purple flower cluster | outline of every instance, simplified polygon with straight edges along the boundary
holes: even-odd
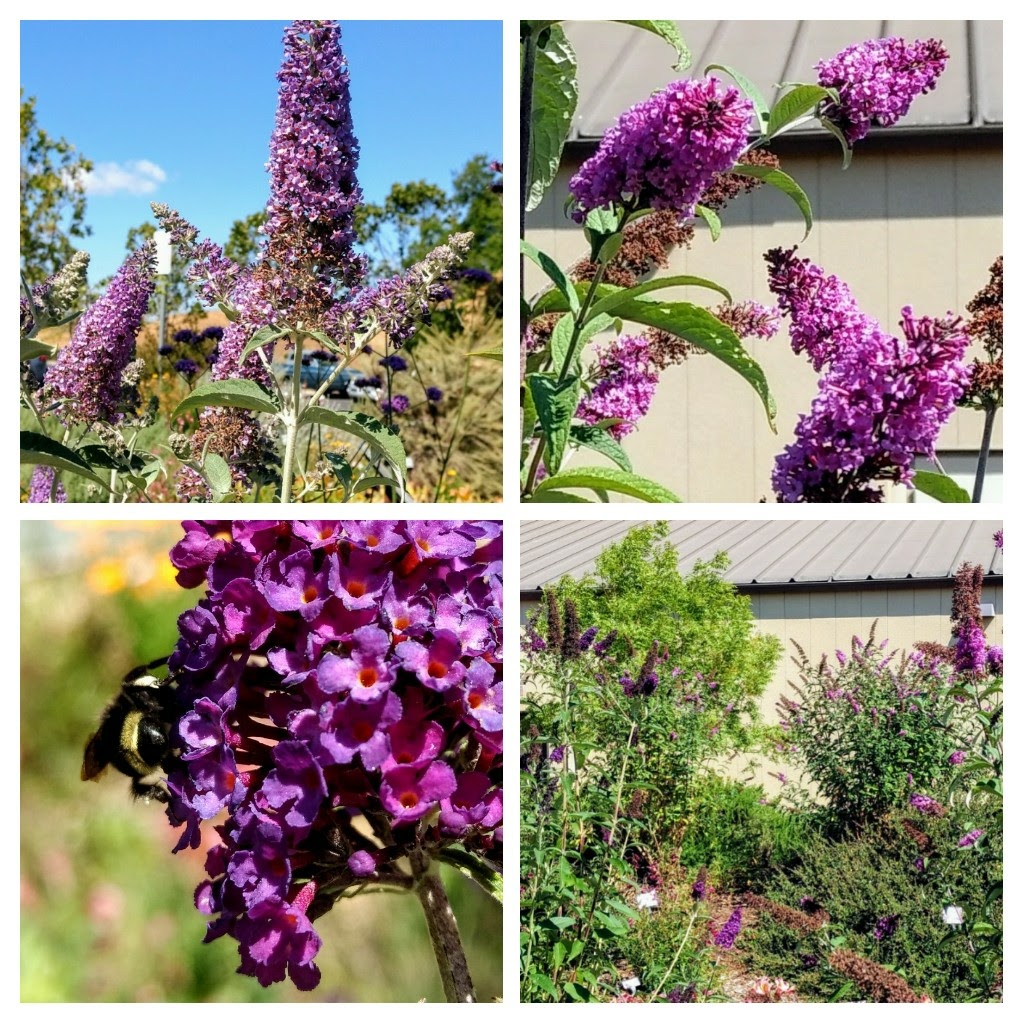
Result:
[[[122,374],[134,357],[136,338],[154,288],[155,248],[152,242],[145,244],[126,259],[99,300],[87,309],[76,322],[71,338],[47,373],[45,388],[48,397],[61,403],[57,415],[66,424],[116,423],[123,417],[119,409],[122,398]]]
[[[955,320],[914,319],[908,306],[903,309],[903,342],[891,336],[858,308],[845,284],[805,259],[796,259],[794,250],[773,249],[766,256],[769,266],[769,284],[791,321],[790,335],[795,352],[806,351],[816,371],[823,371],[810,413],[799,417],[795,440],[777,457],[772,484],[781,502],[880,502],[879,479],[912,484],[915,458],[933,456],[938,432],[952,413],[969,377],[963,358],[969,339]]]
[[[947,812],[945,807],[938,801],[923,794],[915,793],[910,796],[909,801],[910,806],[929,816],[938,817],[943,817]]]
[[[28,499],[29,503],[51,503],[51,494],[54,503],[67,503],[67,494],[62,484],[58,479],[55,491],[53,486],[56,470],[52,467],[41,465],[35,465],[30,481]]]
[[[958,848],[969,848],[974,846],[981,837],[985,834],[985,830],[979,829],[975,829],[967,833],[958,840]]]
[[[826,104],[822,114],[839,127],[850,144],[864,138],[873,124],[885,127],[893,125],[907,113],[915,97],[933,90],[949,56],[940,41],[932,39],[910,43],[899,37],[870,40],[848,47],[833,57],[816,64],[820,86],[838,89],[839,103]]]
[[[622,439],[635,428],[635,422],[648,412],[656,390],[659,375],[650,362],[648,338],[623,335],[605,346],[597,348],[597,360],[595,372],[598,378],[589,395],[585,395],[578,405],[576,415],[584,424],[594,424],[608,418],[617,418],[626,421],[607,428],[608,432],[617,439]]]
[[[354,214],[363,197],[355,176],[359,150],[351,119],[348,69],[340,45],[340,29],[335,22],[295,21],[284,33],[285,58],[277,75],[280,85],[275,127],[270,142],[271,191],[264,228],[268,238],[266,253],[271,260],[287,266],[318,266],[348,288],[357,285],[365,275],[365,258],[355,254]]]
[[[884,940],[890,937],[895,931],[899,919],[893,915],[886,915],[878,919],[878,920],[872,933],[874,938],[878,941]]]
[[[717,932],[714,937],[713,944],[721,949],[731,949],[739,934],[742,922],[742,906],[737,906],[727,921]]]
[[[995,545],[998,550],[1003,550],[1003,530],[999,529],[994,533],[993,538]]]
[[[407,412],[410,406],[410,400],[406,395],[400,394],[394,394],[390,399],[384,398],[379,402],[379,407],[383,413],[400,414]]]
[[[206,597],[179,618],[180,639],[168,665],[179,683],[181,763],[168,774],[170,822],[185,826],[175,851],[200,844],[200,823],[227,809],[227,821],[215,827],[221,841],[206,857],[207,880],[196,891],[196,907],[217,917],[208,926],[207,941],[228,934],[239,944],[242,971],[266,985],[289,976],[301,990],[316,987],[320,973],[313,960],[321,944],[312,922],[345,893],[370,881],[384,888],[410,889],[425,866],[452,844],[500,862],[502,837],[502,524],[465,521],[232,521],[185,522],[185,536],[170,553],[183,587],[206,585]]]
[[[955,750],[949,755],[948,762],[949,764],[954,766],[962,764],[966,758],[966,752],[962,750]]]
[[[977,674],[985,671],[987,659],[986,644],[984,632],[978,622],[972,618],[967,618],[960,624],[956,641],[956,658],[955,665],[957,672]]]
[[[575,200],[574,219],[582,223],[588,211],[627,201],[638,207],[673,210],[683,217],[690,217],[701,195],[717,173],[731,170],[746,145],[752,110],[751,104],[734,88],[725,88],[714,78],[678,80],[625,112],[605,134],[596,153],[585,162],[570,181],[569,190]]]

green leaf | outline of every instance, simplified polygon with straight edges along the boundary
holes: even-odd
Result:
[[[223,406],[246,409],[259,412],[274,413],[280,411],[276,397],[251,380],[237,378],[230,378],[224,380],[206,381],[198,385],[177,407],[172,414],[172,419],[192,409],[214,406]]]
[[[545,501],[544,495],[550,490],[565,488],[586,488],[594,490],[601,489],[624,494],[652,503],[679,502],[679,498],[660,484],[637,475],[608,467],[578,467],[547,477],[536,487],[534,501]]]
[[[678,71],[682,71],[689,67],[692,61],[692,56],[685,42],[674,21],[664,20],[618,20],[622,24],[627,24],[652,33],[663,39],[675,49],[677,56],[677,61],[673,68]]]
[[[356,494],[374,487],[382,486],[396,488],[396,481],[392,479],[379,476],[368,476],[362,478],[352,487],[351,494]]]
[[[733,167],[731,173],[757,178],[779,190],[792,199],[802,214],[806,229],[804,239],[809,233],[813,224],[813,216],[809,199],[805,192],[794,179],[781,170],[758,165],[744,164],[738,164]]]
[[[255,332],[253,336],[244,347],[238,359],[238,365],[241,366],[249,355],[258,348],[262,347],[289,333],[288,329],[276,328],[268,325],[261,328]]]
[[[489,359],[501,362],[503,359],[503,354],[501,349],[493,349],[489,350],[471,351],[469,354],[470,357],[477,357]]]
[[[751,80],[731,66],[723,64],[712,63],[703,70],[706,77],[711,70],[719,70],[729,75],[752,103],[758,121],[757,130],[763,134],[770,118],[770,113],[766,100],[758,88]]]
[[[771,429],[775,432],[776,404],[762,369],[743,347],[735,332],[705,309],[686,302],[659,302],[635,299],[617,308],[618,315],[632,321],[661,329],[686,340],[715,356],[742,376],[751,385],[762,400]]]
[[[765,134],[771,137],[798,118],[810,112],[823,100],[832,98],[832,93],[826,88],[815,85],[797,85],[778,100],[771,111]]]
[[[540,267],[555,285],[558,291],[566,300],[570,309],[574,313],[578,312],[580,305],[580,297],[564,272],[551,257],[541,251],[535,246],[524,240],[520,240],[520,251]]]
[[[571,344],[575,323],[574,317],[567,313],[560,317],[552,331],[550,342],[550,350],[553,368],[556,379],[561,373]],[[577,344],[573,357],[573,366],[566,372],[574,376],[580,376],[580,361],[581,345]]]
[[[558,999],[558,990],[550,978],[538,972],[535,972],[530,975],[529,980],[530,984],[540,989],[554,999]]]
[[[605,263],[609,263],[617,254],[623,242],[624,236],[621,232],[617,232],[605,238],[598,253],[598,262]]]
[[[559,941],[555,943],[552,952],[552,962],[556,970],[561,967],[568,949],[563,942]]]
[[[237,310],[223,302],[217,302],[217,306],[230,322],[237,322],[240,318],[240,314]]]
[[[565,992],[574,1002],[591,1002],[591,994],[589,990],[575,982],[567,982],[564,987]]]
[[[927,471],[916,471],[912,486],[924,494],[940,502],[949,503],[971,503],[971,496],[952,479],[944,474]]]
[[[218,501],[232,490],[232,479],[230,467],[224,458],[214,452],[208,452],[204,458],[202,466],[202,474],[212,493],[213,500]]]
[[[819,115],[818,121],[822,126],[837,138],[840,143],[843,154],[843,160],[842,169],[845,170],[850,166],[852,159],[852,150],[842,130],[832,121],[827,117]]]
[[[42,356],[50,357],[54,354],[56,350],[55,346],[49,345],[34,338],[21,337],[20,342],[20,361],[27,361]]]
[[[104,444],[92,442],[80,445],[75,451],[90,467],[127,472],[135,474],[142,472],[146,465],[146,459],[141,454],[137,453],[118,455],[111,451]]]
[[[536,48],[530,116],[530,144],[528,184],[525,209],[529,212],[537,207],[557,174],[563,147],[570,130],[578,99],[577,69],[576,56],[561,27],[553,23],[547,27],[548,37],[545,46]]]
[[[399,436],[382,421],[364,413],[347,413],[316,406],[307,407],[299,419],[300,424],[305,423],[321,424],[350,434],[367,443],[386,458],[402,482],[406,479],[406,453]]]
[[[324,452],[323,456],[330,466],[335,476],[342,485],[346,492],[350,490],[353,476],[353,469],[347,458],[343,454],[334,452]]]
[[[544,490],[543,497],[539,499],[531,498],[525,498],[524,501],[528,502],[540,500],[544,503],[593,503],[591,500],[580,496],[552,489]]]
[[[320,343],[326,350],[336,353],[341,352],[341,346],[324,332],[311,330],[303,328],[302,332],[303,336],[308,337]]]
[[[606,431],[597,427],[576,424],[572,426],[570,433],[570,439],[573,443],[591,448],[607,457],[627,473],[632,472],[632,467],[628,456],[619,443]]]
[[[580,381],[578,377],[570,377],[558,384],[550,375],[535,374],[527,376],[527,384],[531,393],[543,434],[547,440],[543,461],[549,473],[556,474],[563,459],[571,422],[579,401]]]
[[[557,930],[562,931],[570,927],[576,923],[576,918],[569,916],[552,916],[546,919],[546,923],[550,925]]]
[[[456,846],[446,847],[438,856],[441,860],[454,867],[477,884],[501,905],[503,901],[503,881],[501,873],[483,858]]]
[[[684,286],[695,286],[711,289],[722,295],[727,301],[731,302],[731,295],[725,288],[711,280],[691,275],[674,275],[669,277],[657,278],[629,288],[612,285],[599,286],[597,294],[601,296],[590,308],[588,319],[601,313],[617,311],[621,303],[653,291],[671,287]]]
[[[70,472],[84,477],[108,490],[109,486],[93,473],[88,463],[75,451],[45,435],[29,431],[20,431],[20,463],[25,464],[36,464],[50,466],[56,470]]]
[[[695,207],[695,213],[703,219],[708,226],[712,242],[716,242],[721,234],[721,221],[717,213],[713,210],[698,203]]]

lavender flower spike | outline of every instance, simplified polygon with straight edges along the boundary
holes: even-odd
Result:
[[[335,21],[295,21],[284,33],[285,58],[277,75],[280,85],[275,127],[270,142],[271,191],[265,227],[268,238],[265,255],[272,261],[288,267],[314,265],[328,272],[347,288],[357,285],[365,275],[365,259],[354,252],[355,235],[354,214],[363,197],[355,176],[359,150],[351,119],[348,69],[340,45],[340,29]]]
[[[136,338],[155,286],[153,278],[155,250],[153,243],[148,242],[126,259],[99,300],[85,311],[76,323],[71,339],[47,374],[45,389],[48,398],[62,403],[57,415],[66,424],[116,423],[121,419],[122,374],[134,357]]]

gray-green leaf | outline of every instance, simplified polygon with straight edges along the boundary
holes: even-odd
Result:
[[[177,407],[172,414],[172,419],[192,409],[214,406],[222,406],[238,408],[267,413],[275,413],[280,410],[276,397],[252,381],[240,378],[230,378],[225,380],[207,381],[199,384]]]
[[[305,410],[300,419],[300,423],[322,424],[356,436],[382,454],[403,481],[406,476],[406,453],[399,436],[382,421],[363,413],[345,413],[317,406],[311,406]]]
[[[579,402],[580,380],[576,377],[570,377],[558,384],[550,375],[534,374],[527,377],[527,382],[544,436],[547,440],[543,460],[549,473],[556,474],[561,464],[569,434],[571,421]]]
[[[652,33],[663,39],[676,50],[677,61],[673,68],[677,71],[682,71],[689,67],[692,61],[692,56],[685,42],[674,21],[666,20],[623,20],[618,23],[634,26]]]
[[[39,464],[49,466],[59,471],[71,472],[84,477],[108,490],[109,486],[92,472],[88,463],[75,451],[45,435],[29,431],[20,431],[20,463],[25,464]]]
[[[678,502],[679,498],[672,492],[655,482],[637,475],[608,467],[578,467],[548,477],[537,486],[532,500],[543,502],[546,491],[567,488],[588,488],[596,491],[605,490],[623,494],[653,503]]]

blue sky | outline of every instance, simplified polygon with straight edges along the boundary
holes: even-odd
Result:
[[[89,194],[86,218],[94,233],[82,244],[91,254],[90,280],[112,274],[123,258],[127,229],[151,218],[148,202],[159,199],[177,209],[205,235],[223,243],[232,222],[264,207],[268,188],[265,166],[274,118],[283,22],[21,22],[21,82],[26,94],[37,98],[37,122],[52,135],[63,136],[96,164],[95,193]],[[424,179],[448,187],[452,176],[474,153],[502,159],[501,22],[385,21],[342,22],[342,45],[350,68],[354,126],[361,150],[358,174],[367,201],[381,201],[393,182]]]

